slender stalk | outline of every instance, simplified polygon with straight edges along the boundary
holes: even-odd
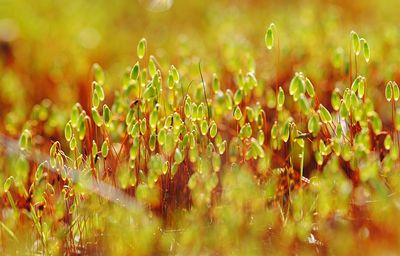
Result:
[[[238,139],[239,137],[239,121],[236,121],[236,127],[237,135],[236,135]],[[238,143],[237,148],[238,155],[240,158],[240,147]]]
[[[300,175],[300,188],[302,188],[303,173],[304,169],[304,164],[305,148],[305,144],[302,148],[301,157]]]
[[[395,111],[395,102],[393,98],[392,98],[391,102],[392,112],[391,119],[392,117],[392,137],[395,143],[396,138],[395,137],[396,133],[395,135],[396,130],[395,125],[395,115],[394,117]],[[392,90],[393,91],[393,87]],[[393,92],[391,93],[393,94]]]
[[[14,201],[12,196],[10,192],[8,190],[7,193],[7,197],[10,203],[10,204],[15,212],[18,212],[18,209],[15,203],[15,201]]]
[[[352,83],[352,53],[351,48],[352,50],[352,44],[350,39],[349,44],[349,87],[351,87]]]
[[[354,54],[354,58],[355,72],[355,76],[357,79],[358,73],[357,60],[357,56],[358,55]]]
[[[87,121],[89,128],[89,147],[88,151],[91,152],[93,144],[93,127],[90,119],[87,115],[85,118],[86,122]],[[94,160],[92,154],[90,154],[92,174],[95,176],[96,176],[95,169]]]
[[[122,150],[124,147],[125,143],[129,136],[127,133],[126,134],[123,139],[121,145],[121,146],[116,156],[116,164],[118,164],[120,155],[122,151]]]
[[[140,140],[140,132],[139,130],[139,134],[138,149],[138,159],[137,164],[138,162],[137,167],[137,173],[139,173],[140,167],[140,153],[141,155],[140,148],[141,145]],[[137,119],[139,123],[140,118],[140,114],[139,116],[140,110],[140,101],[141,100],[139,100],[137,106]],[[140,88],[139,90],[139,99],[140,99]]]
[[[209,108],[207,96],[206,91],[205,84],[202,73],[201,68],[201,64],[200,61],[198,65],[201,78],[203,89],[205,101],[207,109],[207,120],[209,123],[210,115],[211,115],[210,112],[210,108]]]
[[[277,57],[275,63],[275,68],[276,76],[275,83],[276,101],[276,112],[278,117],[278,100],[279,82],[279,71],[280,53],[280,48],[279,37],[276,32],[275,34],[277,35],[277,44],[276,55]]]

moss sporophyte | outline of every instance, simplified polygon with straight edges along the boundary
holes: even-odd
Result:
[[[264,40],[266,48],[274,51],[269,56],[264,52],[260,58],[254,58],[250,49],[244,57],[231,54],[228,43],[220,55],[229,56],[227,63],[212,62],[209,55],[202,63],[196,58],[177,58],[172,63],[159,51],[152,52],[152,42],[141,39],[133,49],[136,53],[130,66],[126,68],[119,83],[107,74],[114,66],[94,64],[91,73],[92,80],[84,90],[79,103],[71,104],[66,113],[47,101],[38,104],[29,119],[19,127],[19,139],[4,139],[4,155],[0,160],[1,174],[0,252],[10,252],[4,247],[24,241],[21,251],[45,254],[68,254],[112,252],[119,254],[227,254],[231,253],[262,254],[270,252],[340,254],[342,246],[353,252],[364,245],[370,229],[380,235],[392,235],[394,240],[399,234],[390,227],[398,215],[396,196],[399,190],[398,163],[400,115],[395,103],[400,99],[399,87],[394,80],[380,85],[373,78],[369,43],[354,31],[344,37],[350,52],[334,50],[334,58],[328,60],[325,66],[333,69],[318,75],[301,62],[294,65],[290,58],[302,49],[280,49],[276,25],[272,22],[266,29]],[[391,106],[391,116],[381,111],[376,99],[385,97]],[[34,238],[27,239],[23,232],[34,229]],[[335,240],[339,234],[348,242],[338,245]],[[268,58],[269,64],[259,65],[262,58]],[[307,58],[308,48],[298,56]],[[365,62],[357,63],[358,56],[364,56]],[[301,41],[306,45],[318,37]]]

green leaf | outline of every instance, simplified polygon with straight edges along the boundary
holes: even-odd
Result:
[[[385,138],[384,142],[384,146],[386,150],[390,150],[390,149],[392,146],[393,142],[391,136],[388,134]]]
[[[112,116],[110,108],[105,104],[104,106],[103,104],[103,115],[104,123],[107,125],[105,126],[109,126],[109,124],[110,124],[112,120]]]
[[[241,89],[238,89],[234,95],[234,101],[235,105],[239,105],[241,102],[243,98],[243,93]]]
[[[157,126],[158,118],[158,112],[157,108],[154,108],[150,115],[149,123],[151,128],[153,129]]]
[[[233,102],[233,95],[230,89],[227,89],[225,95],[224,94],[225,102],[225,108],[229,110],[233,109],[232,108]],[[274,96],[273,98],[275,98]]]
[[[272,24],[268,27],[265,37],[265,43],[268,50],[271,50],[274,44],[274,37],[272,29]]]
[[[293,95],[300,89],[302,81],[301,80],[299,76],[299,75],[296,74],[292,79],[289,86],[289,94],[292,95]]]
[[[322,165],[323,163],[323,157],[321,153],[317,151],[316,153],[315,151],[315,159],[318,165]]]
[[[171,67],[171,71],[173,78],[173,79],[175,83],[179,83],[180,78],[179,75],[178,71],[177,70],[173,64]]]
[[[282,128],[282,135],[281,137],[284,142],[287,142],[289,138],[290,132],[290,128],[289,124],[290,125],[289,121],[287,121]]]
[[[131,137],[135,137],[139,136],[139,132],[140,130],[138,121],[134,121],[136,122],[132,125],[130,133],[133,136]]]
[[[341,68],[343,64],[344,60],[344,52],[343,48],[339,47],[337,48],[336,48],[334,53],[333,60],[333,66],[337,69]]]
[[[64,130],[64,134],[67,141],[69,142],[71,140],[72,136],[73,131],[72,133],[71,121],[69,121],[66,125]]]
[[[220,90],[220,82],[216,74],[214,72],[213,76],[213,80],[212,87],[215,93],[216,92]]]
[[[137,46],[137,55],[139,59],[142,59],[144,56],[145,55],[147,42],[145,38],[142,38],[139,42]]]
[[[99,83],[94,82],[93,85],[94,83],[94,90],[98,97],[100,101],[103,101],[105,97],[105,95],[102,85]]]
[[[351,106],[353,110],[357,108],[359,104],[357,103],[359,103],[359,99],[354,92],[352,92],[350,97],[351,101]]]
[[[251,122],[253,122],[255,118],[254,110],[250,107],[248,106],[246,106],[247,119]]]
[[[77,126],[80,113],[80,111],[81,107],[79,103],[77,103],[73,106],[71,114],[71,123],[72,127],[76,128]]]
[[[184,109],[184,113],[186,118],[189,118],[191,116],[192,110],[192,104],[190,102],[190,98],[188,97],[185,102]]]
[[[246,123],[241,129],[239,134],[242,139],[246,138],[250,138],[252,134],[252,129],[249,123]]]
[[[212,121],[210,127],[210,131],[209,131],[211,139],[212,138],[214,138],[217,134],[217,126],[215,122],[216,121]]]
[[[235,120],[238,121],[242,118],[242,113],[239,107],[237,106],[234,111],[234,114],[233,115]]]
[[[314,115],[312,115],[309,120],[308,123],[308,131],[314,135],[315,136],[317,135],[320,129],[320,126],[318,118]]]
[[[156,91],[153,85],[151,83],[145,90],[143,96],[144,99],[148,100],[156,96]]]
[[[152,80],[152,82],[157,93],[159,95],[162,89],[161,87],[162,85],[161,86],[162,81],[161,80],[161,71],[159,70],[157,70],[157,72],[154,76]]]
[[[363,39],[363,52],[365,61],[368,63],[370,59],[370,49],[369,45],[365,39]]]
[[[96,143],[93,139],[92,144],[92,156],[94,160],[98,152],[98,148]]]
[[[131,160],[135,160],[138,154],[139,148],[139,137],[134,137],[133,142],[133,143],[130,149],[129,154]]]
[[[69,146],[72,151],[76,149],[77,143],[77,142],[75,137],[72,137],[70,141]]]
[[[176,131],[179,131],[183,124],[181,117],[180,117],[179,113],[175,112],[173,114],[173,126]]]
[[[352,44],[354,53],[357,55],[359,55],[360,49],[360,40],[358,35],[355,31],[351,31]]]
[[[364,98],[363,97],[365,93],[365,79],[363,76],[359,83],[358,93],[358,97],[360,98]]]
[[[329,111],[321,104],[319,106],[319,111],[321,119],[322,122],[326,124],[327,123],[331,122],[332,121],[332,117]]]
[[[84,111],[82,111],[79,118],[79,124],[77,128],[77,129],[79,132],[79,139],[82,140],[83,140],[86,135],[86,112]]]
[[[314,97],[315,96],[315,92],[314,87],[311,82],[308,78],[306,78],[305,83],[306,90],[307,92],[310,97]]]
[[[225,153],[227,143],[225,139],[218,147],[218,151],[220,155],[224,154],[224,151]]]
[[[265,157],[265,153],[264,150],[257,140],[256,141],[253,137],[251,140],[252,147],[256,153],[257,156],[261,158],[264,158]]]
[[[91,112],[92,112],[92,116],[93,120],[96,125],[96,126],[100,127],[101,126],[103,122],[102,123],[102,119],[100,115],[95,107],[92,107]]]
[[[200,127],[201,133],[202,135],[206,135],[208,131],[208,124],[207,120],[203,119],[201,122]]]
[[[166,136],[167,136],[165,128],[161,128],[158,133],[158,142],[161,146],[164,145],[164,144],[166,140]]]
[[[154,151],[156,146],[156,137],[155,133],[151,133],[149,140],[149,147],[151,151]]]
[[[351,91],[353,92],[357,92],[357,91],[359,87],[359,83],[361,78],[359,75],[353,82],[351,87]]]
[[[340,139],[339,139],[335,138],[337,139],[332,140],[331,146],[333,150],[337,156],[340,156],[341,150],[341,146]]]
[[[183,148],[187,147],[189,144],[189,139],[190,135],[189,134],[191,133],[187,133],[183,136],[182,143]]]
[[[170,70],[168,76],[167,80],[167,84],[169,89],[171,90],[173,89],[175,84],[173,76]]]
[[[265,140],[265,137],[264,133],[262,129],[260,129],[258,133],[258,139],[257,137],[259,144],[263,144]]]
[[[29,130],[27,129],[25,129],[22,133],[19,140],[19,145],[21,149],[22,150],[26,150],[30,149],[31,145],[31,138],[32,136]]]
[[[372,128],[375,134],[379,134],[382,130],[382,122],[377,113],[375,112],[374,111],[370,118],[371,122]]]
[[[178,148],[176,148],[174,157],[175,163],[175,164],[179,164],[183,162],[184,158],[184,157],[180,149]]]
[[[389,81],[386,86],[385,91],[385,96],[387,101],[390,102],[392,99],[392,83],[393,82]]]
[[[134,80],[138,80],[139,75],[140,71],[140,66],[138,60],[135,65],[133,67],[130,74],[130,78]]]
[[[189,143],[190,149],[194,149],[195,148],[197,144],[196,143],[196,138],[194,133],[193,131],[189,133]]]
[[[336,128],[336,134],[337,138],[338,138],[342,137],[343,133],[343,129],[341,124],[338,124]]]
[[[128,126],[129,125],[132,123],[134,116],[135,112],[132,107],[131,109],[129,109],[128,114],[126,114],[125,122]]]
[[[100,102],[100,101],[99,97],[96,91],[94,91],[92,95],[92,106],[96,108],[99,106]]]
[[[50,155],[51,157],[55,157],[57,151],[57,147],[59,144],[59,142],[57,141],[53,143],[50,149]]]
[[[39,181],[40,178],[42,178],[44,170],[44,166],[46,162],[47,161],[43,162],[37,167],[35,174],[35,181]]]
[[[343,119],[343,120],[347,118],[348,116],[349,118],[349,112],[345,104],[343,102],[340,106],[340,113],[339,111],[341,119]]]
[[[323,156],[324,156],[328,155],[330,151],[328,150],[329,148],[327,147],[322,139],[320,139],[319,142],[319,153],[320,151]]]
[[[393,99],[397,102],[399,100],[400,94],[399,88],[398,84],[394,81],[392,82],[393,94]]]
[[[149,73],[152,78],[156,75],[157,71],[156,59],[155,58],[152,54],[149,59],[148,68]]]
[[[247,82],[246,82],[248,86],[249,90],[250,89],[254,88],[258,86],[258,82],[256,78],[254,73],[252,72],[248,72],[247,75]]]
[[[14,181],[14,177],[12,176],[11,176],[7,178],[4,184],[4,187],[3,188],[5,193],[7,193],[9,190],[11,186]]]
[[[109,149],[108,140],[105,140],[102,145],[101,150],[103,158],[106,158],[109,152]]]
[[[105,79],[104,72],[100,65],[98,63],[94,63],[92,68],[94,73],[94,77],[97,82],[101,84],[103,84]]]
[[[302,112],[306,115],[308,115],[308,113],[310,109],[310,104],[308,100],[304,94],[302,93],[301,93],[299,98],[298,99],[298,103]]]
[[[168,154],[166,155],[170,155],[172,154],[174,149],[175,149],[176,143],[175,139],[172,132],[170,131],[169,131],[166,137],[164,147],[163,146],[164,153]]]
[[[172,119],[173,115],[169,115],[169,117],[168,115],[166,119],[165,117],[164,127],[170,128],[171,126],[172,128]]]
[[[271,129],[271,135],[272,139],[276,139],[278,136],[278,123],[279,122],[275,121]]]
[[[337,111],[339,110],[341,104],[340,97],[340,93],[338,88],[334,88],[336,89],[332,92],[331,99],[331,104],[334,110]]]
[[[301,139],[296,139],[297,144],[302,148],[304,148],[305,143],[304,140],[304,139],[299,138]]]
[[[282,87],[279,87],[278,98],[278,108],[282,108],[283,104],[284,106],[285,99],[285,95],[283,90]]]
[[[140,132],[143,136],[146,132],[147,130],[147,127],[146,118],[144,118],[140,121],[139,128]]]
[[[348,88],[347,88],[344,93],[343,99],[347,109],[350,110],[351,106],[351,90]]]

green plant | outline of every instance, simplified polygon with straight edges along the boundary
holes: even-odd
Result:
[[[370,62],[370,48],[366,40],[351,32],[350,60],[346,63],[340,41],[326,41],[319,31],[291,30],[292,41],[288,39],[281,51],[275,25],[271,24],[265,33],[265,46],[274,51],[273,61],[269,62],[259,56],[251,43],[230,36],[225,15],[215,21],[210,15],[210,23],[220,25],[224,30],[204,32],[204,41],[210,40],[221,49],[216,50],[211,47],[204,53],[198,40],[174,38],[178,45],[172,52],[154,49],[142,38],[136,48],[137,59],[130,60],[133,65],[123,69],[116,63],[99,58],[103,66],[94,63],[91,74],[93,79],[66,108],[61,107],[59,99],[42,101],[34,106],[26,121],[15,113],[7,114],[5,130],[16,139],[20,130],[19,141],[1,136],[0,179],[1,184],[0,251],[9,254],[17,251],[47,254],[251,254],[344,254],[369,247],[381,253],[397,252],[395,246],[380,242],[387,238],[395,241],[399,235],[394,224],[398,217],[399,176],[397,172],[400,114],[395,104],[400,95],[396,82],[388,82],[384,93],[377,93],[377,86],[383,78],[377,66],[382,54],[378,49],[392,32],[374,41],[374,64],[365,68],[356,61],[361,52],[366,62]],[[383,94],[392,105],[391,124],[377,101]],[[333,61],[324,55],[326,49],[338,44]],[[335,18],[328,10],[323,16],[335,28]],[[55,80],[61,76],[63,81],[73,79],[54,72],[48,77]],[[114,69],[122,70],[122,77],[117,82],[112,75]],[[12,75],[6,74],[7,85],[14,86]],[[270,70],[275,71],[275,82],[269,82]],[[342,82],[348,73],[350,84]],[[197,54],[202,56],[202,66],[197,58]],[[149,33],[153,42],[160,43]],[[306,21],[311,17],[300,15]]]

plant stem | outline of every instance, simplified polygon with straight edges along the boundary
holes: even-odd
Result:
[[[18,212],[18,208],[17,208],[12,196],[10,192],[8,190],[7,193],[6,192],[9,201],[12,207],[15,212]]]
[[[275,83],[276,101],[276,111],[278,117],[278,99],[279,81],[279,69],[280,53],[280,48],[279,37],[277,36],[277,48],[276,53],[277,57],[276,59],[275,66],[276,78]],[[277,33],[275,34],[277,35]]]
[[[357,56],[355,53],[354,57],[355,71],[355,76],[357,79],[358,74],[357,61]]]
[[[352,44],[350,39],[349,44],[349,87],[351,87],[352,83],[352,54],[351,52]]]
[[[395,134],[396,136],[395,131],[396,131],[395,124],[395,119],[394,115],[395,111],[395,102],[393,98],[392,99],[391,103],[392,107],[391,105],[392,109],[392,137],[394,142],[396,141]]]
[[[210,115],[210,110],[209,108],[208,101],[206,93],[205,83],[203,77],[201,69],[201,64],[199,61],[198,67],[199,65],[199,70],[201,78],[203,89],[205,100],[206,105],[207,109],[207,120],[209,123]]]
[[[304,160],[305,150],[305,146],[304,144],[302,148],[301,159],[300,174],[300,188],[302,188],[303,170],[304,172]]]

